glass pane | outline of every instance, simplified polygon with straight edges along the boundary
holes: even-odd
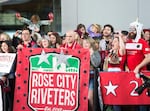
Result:
[[[16,19],[16,12],[18,12],[24,17],[30,19],[30,17],[34,14],[40,15],[39,16],[41,20],[48,20],[48,14],[49,12],[53,12],[54,16],[54,22],[50,25],[45,26],[41,26],[41,31],[46,33],[47,31],[51,30],[59,32],[61,32],[61,1],[59,0],[8,0],[0,0],[0,29],[3,30],[13,30],[22,29],[25,24],[21,23],[20,21]]]

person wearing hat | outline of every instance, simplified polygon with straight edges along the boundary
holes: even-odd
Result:
[[[137,19],[136,21],[131,23],[129,29],[128,41],[127,41],[126,45],[127,61],[127,66],[129,70],[129,71],[133,71],[135,74],[135,75],[139,73],[141,72],[139,71],[147,70],[146,67],[146,66],[150,61],[150,49],[148,45],[144,39],[142,38],[141,37],[143,24],[139,23]],[[140,108],[139,109],[138,111],[146,111],[146,107],[144,106],[140,106],[136,108]],[[135,107],[131,107],[134,108],[135,108]]]
[[[129,35],[129,39],[126,44],[127,56],[127,65],[130,71],[134,71],[135,74],[139,73],[142,70],[146,70],[146,67],[145,67],[150,61],[150,49],[148,45],[144,39],[142,37],[141,39],[142,27],[143,25],[140,23],[136,21],[136,22],[131,23],[130,26]]]

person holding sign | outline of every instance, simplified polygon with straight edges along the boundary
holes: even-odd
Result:
[[[8,41],[3,41],[0,48],[1,52],[1,57],[0,55],[1,63],[2,64],[4,64],[2,68],[5,68],[5,72],[1,70],[0,73],[0,83],[2,90],[2,96],[3,100],[2,101],[3,105],[2,109],[3,107],[3,111],[12,111],[13,109],[13,103],[14,95],[15,79],[15,74],[16,64],[15,60],[16,62],[15,58],[16,54],[14,53],[16,52],[15,48],[11,45],[11,41],[10,41],[6,40]],[[12,66],[10,68],[9,74],[8,71],[6,71],[9,70],[8,66]],[[2,53],[6,53],[6,55],[3,54],[2,56]],[[8,54],[11,53],[10,55]],[[5,64],[7,63],[7,65]],[[5,66],[6,65],[6,68]],[[6,69],[7,67],[7,70]]]

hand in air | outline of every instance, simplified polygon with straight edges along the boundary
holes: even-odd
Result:
[[[52,23],[54,19],[54,16],[52,12],[51,11],[48,15],[49,18]]]

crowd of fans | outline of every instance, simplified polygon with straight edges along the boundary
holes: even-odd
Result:
[[[1,30],[0,37],[0,53],[16,53],[18,49],[29,48],[59,48],[74,49],[85,48],[89,50],[90,54],[91,61],[90,68],[89,91],[88,95],[89,103],[89,111],[93,111],[94,107],[93,101],[94,81],[93,76],[95,68],[101,71],[134,71],[136,74],[142,70],[150,70],[150,49],[149,51],[150,43],[150,30],[146,29],[142,30],[135,26],[138,24],[140,25],[137,21],[130,25],[130,31],[124,30],[114,31],[114,27],[109,24],[102,26],[98,24],[91,24],[87,29],[84,24],[78,24],[76,29],[69,30],[61,37],[58,32],[54,31],[49,31],[43,35],[40,31],[40,24],[37,28],[36,23],[41,24],[37,15],[34,15],[31,20],[31,21],[24,18],[19,15],[17,15],[18,20],[20,20],[27,24],[22,30],[16,30],[12,38],[5,32]],[[1,86],[3,82],[5,84],[12,90],[2,90],[3,97],[3,107],[4,111],[12,111],[13,107],[13,103],[15,82],[15,67],[13,67],[10,73],[6,74],[0,74],[0,82]],[[142,106],[137,108],[133,107],[126,110],[139,111],[149,111],[148,106]],[[114,105],[113,108],[114,111],[121,111],[124,109],[120,106]],[[136,43],[143,44],[136,47],[132,47],[132,43]],[[139,61],[135,62],[136,61],[134,56],[139,57]],[[46,22],[47,24],[52,22],[52,20]],[[16,66],[16,62],[15,62],[13,66]],[[107,107],[102,110],[107,110]],[[131,58],[134,63],[131,62]]]

